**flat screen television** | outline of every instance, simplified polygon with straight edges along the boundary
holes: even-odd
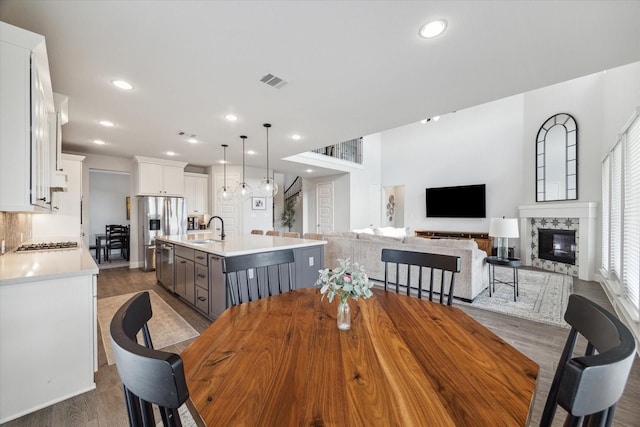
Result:
[[[430,188],[426,188],[426,216],[436,218],[485,218],[486,214],[485,183],[478,185],[473,185],[446,187]]]

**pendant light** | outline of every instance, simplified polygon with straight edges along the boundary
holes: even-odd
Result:
[[[218,200],[222,202],[228,202],[233,200],[234,196],[233,189],[227,186],[226,179],[226,148],[229,146],[226,144],[222,144],[224,152],[223,167],[224,174],[223,175],[223,186],[218,189],[217,196]]]
[[[246,183],[245,178],[245,143],[248,136],[242,135],[240,137],[242,140],[242,182],[239,183],[236,191],[236,195],[240,198],[246,198],[251,197],[252,193],[252,188]]]
[[[273,198],[278,192],[278,186],[274,179],[269,176],[269,141],[268,136],[271,125],[265,122],[264,126],[266,130],[266,154],[267,162],[266,177],[261,180],[258,187],[258,191],[262,197]]]

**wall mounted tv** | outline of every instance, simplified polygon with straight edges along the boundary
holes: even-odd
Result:
[[[486,198],[485,183],[478,185],[474,185],[447,187],[426,188],[426,216],[436,218],[486,218]]]

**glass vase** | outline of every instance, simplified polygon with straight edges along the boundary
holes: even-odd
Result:
[[[351,314],[349,305],[348,300],[340,301],[338,306],[337,317],[337,323],[338,329],[343,330],[349,330],[351,325]]]

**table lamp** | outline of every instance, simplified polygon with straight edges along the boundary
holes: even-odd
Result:
[[[508,258],[508,238],[519,238],[518,221],[516,218],[504,218],[491,218],[489,233],[490,236],[498,239],[497,252],[497,256],[504,259]]]

